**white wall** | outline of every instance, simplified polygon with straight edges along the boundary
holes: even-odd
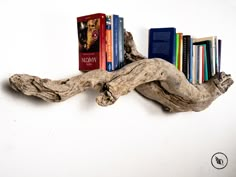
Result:
[[[152,27],[176,27],[177,31],[200,37],[215,35],[222,39],[222,70],[236,78],[235,61],[236,2],[232,0],[217,1],[193,0],[189,1],[179,0],[154,1],[96,0],[85,1],[77,0],[60,0],[56,1],[42,0],[38,1],[22,0],[0,0],[0,131],[0,177],[119,177],[198,177],[202,176],[213,177],[234,177],[236,170],[236,134],[235,83],[227,92],[219,98],[207,109],[198,113],[192,112],[172,114],[164,113],[158,105],[142,97],[134,91],[127,95],[120,98],[114,105],[107,107],[101,107],[96,104],[95,100],[97,93],[91,89],[64,102],[52,104],[24,96],[8,89],[7,85],[9,77],[16,73],[25,73],[51,79],[61,79],[79,74],[78,67],[78,46],[76,17],[98,12],[119,14],[125,18],[125,28],[132,33],[139,49],[143,54],[147,55],[147,41],[148,29]],[[229,162],[226,168],[218,170],[211,166],[211,156],[217,152],[222,152],[227,155]]]

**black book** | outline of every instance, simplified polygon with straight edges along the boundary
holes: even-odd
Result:
[[[190,58],[191,42],[191,36],[189,35],[184,35],[183,38],[183,60],[182,71],[185,75],[188,80],[189,78],[189,66]]]

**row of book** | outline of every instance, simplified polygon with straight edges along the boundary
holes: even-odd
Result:
[[[78,17],[77,16],[77,21],[79,48],[79,70],[83,71],[87,71],[95,69],[101,69],[105,70],[110,71],[116,70],[120,68],[124,65],[124,19],[118,15],[112,14],[114,15],[107,15],[103,13],[94,14]]]
[[[161,58],[166,60],[175,65],[178,70],[182,71],[190,82],[194,84],[200,84],[208,80],[217,73],[221,72],[220,71],[221,59],[221,45],[222,41],[215,36],[206,37],[202,38],[196,38],[189,35],[183,35],[183,33],[176,33],[176,28],[151,28],[149,31],[149,50],[148,52],[149,58]]]

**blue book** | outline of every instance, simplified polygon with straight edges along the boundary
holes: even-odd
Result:
[[[176,57],[176,28],[171,27],[169,28],[151,28],[149,31],[149,38],[148,57],[151,58],[161,58],[175,65]]]
[[[114,65],[112,66],[114,66],[113,70],[115,70],[119,69],[119,22],[120,24],[119,20],[119,16],[117,15],[112,15],[112,32],[113,44],[112,42],[113,48],[113,61]]]
[[[124,19],[123,17],[119,17],[119,68],[123,67],[124,65]]]

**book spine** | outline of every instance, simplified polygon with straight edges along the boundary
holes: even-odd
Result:
[[[207,56],[207,60],[208,74],[208,80],[211,78],[212,74],[211,59],[212,58],[211,51],[211,42],[209,39],[206,44]]]
[[[199,83],[199,69],[200,71],[199,66],[200,62],[199,64],[200,58],[200,49],[198,45],[196,45],[196,49],[197,47],[196,52],[196,83]]]
[[[203,50],[203,46],[199,45],[201,46],[198,46],[198,51],[199,49],[198,53],[199,51],[198,62],[198,83],[201,84],[202,84],[202,80],[203,66],[203,62],[202,64],[203,57],[202,59],[203,53],[202,54]]]
[[[204,49],[204,81],[208,81],[208,65],[207,52],[207,48],[206,44],[203,45]]]
[[[189,82],[192,83],[192,77],[193,73],[192,75],[193,71],[193,44],[191,36],[190,39],[190,47],[189,45],[190,48],[189,65],[188,64],[189,70]]]
[[[211,67],[212,75],[210,76],[214,76],[216,72],[215,65],[216,61],[215,60],[216,55],[215,57],[215,44],[214,40],[215,42],[214,37],[212,37],[211,44]]]
[[[183,56],[183,33],[179,33],[179,58],[178,56],[179,60],[179,64],[178,67],[179,71],[182,71],[183,59],[182,54]]]
[[[202,63],[202,84],[204,81],[205,69],[204,65],[204,61],[205,55],[204,57],[205,53],[204,55],[205,49],[204,51],[204,47],[202,44],[201,49],[202,51],[201,55],[202,61],[201,59]]]
[[[219,39],[218,42],[218,64],[219,62],[218,67],[218,71],[220,74],[221,68],[221,50],[222,46],[221,48],[222,44],[222,40]]]
[[[183,38],[183,54],[182,59],[183,57],[182,61],[183,59],[182,71],[185,75],[188,80],[189,80],[189,76],[190,70],[189,72],[190,60],[190,52],[191,48],[190,43],[190,35],[184,35]]]
[[[106,17],[106,57],[107,55],[106,67],[107,71],[112,71],[112,36],[111,21],[111,17],[112,16],[108,15]]]
[[[175,48],[176,46],[176,51],[175,49],[176,53],[175,58],[176,58],[175,63],[177,70],[179,67],[179,33],[176,33],[176,43],[175,41],[176,45]]]
[[[119,38],[119,16],[117,15],[113,15],[113,26],[112,30],[113,34],[113,56],[114,66],[114,70],[118,69],[119,67],[119,40],[118,42]]]
[[[182,56],[183,60],[182,72],[185,74],[186,78],[188,78],[187,75],[187,36],[183,36],[183,58]]]
[[[106,18],[105,14],[101,16],[100,21],[100,44],[99,59],[99,68],[105,70],[106,70]]]
[[[119,68],[123,67],[124,65],[124,19],[123,17],[119,17]]]
[[[171,44],[169,44],[173,47],[171,47],[172,51],[171,50],[172,56],[170,57],[172,57],[170,62],[174,65],[176,65],[176,30],[177,29],[173,28],[173,40]]]
[[[214,37],[215,49],[215,63],[216,73],[219,73],[218,69],[219,65],[218,60],[218,41],[217,36]]]

